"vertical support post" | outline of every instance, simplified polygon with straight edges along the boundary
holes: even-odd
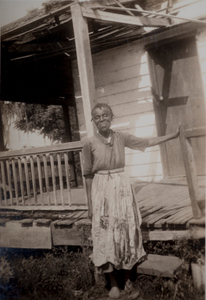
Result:
[[[67,140],[64,142],[72,142],[72,137],[71,126],[70,122],[69,109],[68,105],[62,105],[63,112],[65,125],[66,136]],[[77,176],[76,172],[75,163],[74,152],[70,152],[72,151],[68,152],[69,164],[70,166],[71,164],[70,171],[74,178],[75,183],[75,187],[77,187],[78,186],[77,181]]]
[[[71,6],[71,11],[73,26],[75,41],[76,48],[78,69],[79,69],[80,83],[82,95],[84,112],[86,125],[87,135],[89,137],[93,136],[94,132],[93,125],[91,121],[91,108],[95,102],[95,87],[93,69],[91,51],[87,21],[82,15],[80,4],[76,3]]]
[[[1,105],[2,101],[0,104],[0,151],[5,151],[4,141],[3,134],[3,123],[2,118]]]
[[[181,126],[180,129],[180,136],[179,134],[180,141],[180,145],[181,147],[184,164],[186,175],[189,190],[189,194],[190,196],[192,209],[194,218],[198,218],[197,219],[202,217],[202,215],[201,211],[197,202],[197,196],[199,188],[197,177],[196,169],[193,152],[192,148],[189,142],[185,136],[183,126]]]

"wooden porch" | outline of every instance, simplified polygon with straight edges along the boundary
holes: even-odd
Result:
[[[73,142],[52,146],[12,152],[0,152],[0,159],[1,198],[0,207],[0,247],[29,248],[50,248],[54,245],[76,245],[80,246],[90,243],[91,227],[91,222],[88,218],[85,185],[82,173],[82,142]],[[186,177],[164,179],[158,182],[151,183],[135,180],[131,181],[135,199],[138,204],[142,218],[142,226],[143,240],[172,240],[184,237],[189,238],[204,238],[205,234],[205,177],[196,175],[192,148],[188,140],[190,138],[205,135],[205,128],[184,131],[181,127],[180,142],[186,168]],[[71,167],[69,158],[72,154],[75,159],[75,171]],[[74,174],[76,172],[76,179],[74,184]]]
[[[78,189],[71,189],[71,194],[72,200],[75,204],[63,209],[60,205],[52,208],[46,202],[44,206],[36,205],[25,206],[23,210],[19,211],[14,208],[9,210],[1,207],[0,216],[0,247],[29,248],[51,248],[52,245],[57,246],[61,245],[82,246],[86,244],[90,244],[91,228],[91,222],[88,218],[87,207],[83,207],[84,197],[84,188]],[[194,219],[191,204],[187,183],[185,179],[174,180],[163,180],[157,183],[133,182],[132,184],[134,193],[139,206],[142,217],[142,227],[143,241],[171,240],[175,240],[179,238],[204,238],[205,234],[204,219]],[[204,179],[200,178],[200,187],[203,196],[205,188]],[[63,192],[66,194],[68,191],[66,188]],[[44,197],[49,197],[45,193]],[[198,225],[198,233],[197,227],[193,225]]]

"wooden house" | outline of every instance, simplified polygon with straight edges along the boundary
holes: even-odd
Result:
[[[148,149],[143,153],[126,149],[126,169],[133,183],[133,190],[138,200],[143,219],[144,239],[170,239],[191,233],[191,224],[204,223],[203,207],[205,183],[205,136],[206,62],[206,15],[202,9],[206,4],[206,0],[170,0],[166,1],[156,0],[151,1],[131,0],[108,0],[92,1],[60,1],[57,8],[24,18],[3,27],[1,32],[2,56],[1,100],[59,105],[63,106],[68,139],[68,143],[48,147],[14,151],[3,151],[3,141],[1,137],[1,172],[0,176],[1,198],[0,246],[5,247],[49,248],[54,245],[83,243],[78,232],[82,232],[81,226],[88,225],[84,179],[71,188],[71,169],[75,175],[74,153],[79,153],[81,162],[81,151],[84,140],[93,134],[94,128],[91,119],[91,109],[97,102],[106,102],[111,106],[115,115],[113,129],[132,133],[138,136],[164,135],[175,131],[178,126],[182,123],[180,139],[170,141],[163,145]],[[76,111],[80,140],[72,142],[68,110],[72,106]],[[204,227],[201,227],[199,236],[204,237]]]

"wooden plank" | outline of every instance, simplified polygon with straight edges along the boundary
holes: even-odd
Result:
[[[144,219],[145,217],[154,213],[158,211],[159,211],[160,208],[152,207],[153,208],[145,209],[141,208],[140,212],[141,210],[141,216],[144,221]]]
[[[101,6],[103,7],[95,8],[95,10],[87,8],[82,7],[82,10],[83,16],[89,18],[97,20],[109,22],[122,24],[129,25],[133,25],[141,27],[157,27],[168,26],[169,24],[168,20],[166,19],[148,18],[141,16],[129,16],[116,13],[107,12],[99,9],[106,9],[123,10],[120,8],[115,7],[111,7]]]
[[[5,227],[0,227],[0,237],[1,235],[0,243],[0,247],[16,248],[39,249],[52,249],[51,229],[50,227],[42,226],[41,227],[36,225],[34,221],[33,226],[26,227],[22,227],[21,221],[7,221]]]
[[[39,155],[37,155],[37,165],[38,177],[39,181],[40,195],[41,199],[39,200],[41,200],[41,204],[44,205],[43,197],[43,193],[42,180],[42,175],[41,164]]]
[[[91,107],[94,106],[96,97],[95,96],[95,89],[93,69],[92,63],[91,50],[90,45],[88,28],[87,21],[82,15],[81,8],[79,4],[75,4],[71,6],[71,11],[75,41],[77,57],[80,79],[81,88],[83,101],[85,118],[86,122],[87,136],[89,137],[93,136],[94,132],[93,124],[91,122]]]
[[[54,163],[54,159],[53,154],[50,154],[51,171],[52,175],[52,183],[53,187],[54,201],[55,205],[57,205],[56,189],[56,185],[55,174]]]
[[[109,104],[114,110],[115,111],[117,106],[125,104],[126,105],[131,106],[138,103],[140,104],[142,103],[146,104],[147,102],[151,103],[152,98],[150,89],[147,88],[146,90],[142,89],[139,89],[134,87],[134,89],[122,91],[123,92],[111,94],[107,96],[105,95],[98,97],[98,102],[103,102]],[[82,125],[82,120],[84,120],[82,104],[83,103],[79,101],[78,106],[78,117],[80,121],[81,127]],[[122,115],[122,113],[119,117],[116,113],[115,124],[118,122],[124,123],[124,120],[128,121],[127,117]],[[131,121],[133,127],[138,127],[138,119],[135,121]],[[138,110],[133,116],[134,120],[135,120],[135,117],[139,119],[140,114]],[[153,120],[154,111],[152,108],[150,113]],[[145,114],[149,114],[148,110],[147,112],[146,110]],[[145,113],[141,111],[141,114]],[[124,101],[125,98],[125,103]],[[142,120],[143,122],[143,117]]]
[[[45,211],[70,211],[83,210],[87,211],[88,210],[88,206],[84,205],[77,205],[74,204],[70,205],[66,205],[62,206],[58,205],[59,206],[50,205],[46,205],[42,206],[38,205],[37,206],[33,205],[27,206],[23,206],[21,205],[13,207],[17,210],[22,211],[40,211],[38,210]],[[11,209],[11,205],[5,205],[1,208],[6,209]]]
[[[179,212],[177,213],[179,214],[174,215],[173,220],[172,218],[171,223],[176,224],[182,224],[180,223],[184,224],[184,222],[185,218],[188,222],[189,219],[193,217],[192,211],[191,207],[186,207],[186,208]]]
[[[164,224],[168,225],[169,221],[168,223],[168,217],[172,216],[176,213],[177,213],[178,210],[176,209],[169,209],[167,214],[166,212],[165,214],[161,219],[156,222],[155,222],[154,226],[157,228],[161,228],[163,224]]]
[[[144,222],[147,223],[148,225],[152,225],[156,226],[156,222],[161,221],[163,219],[164,219],[169,216],[174,215],[176,214],[177,210],[171,210],[167,211],[166,209],[162,211],[160,209],[159,213],[153,214],[149,216],[148,217],[147,219],[143,219],[143,224]],[[167,223],[169,223],[168,221]]]
[[[6,165],[7,171],[8,177],[7,175],[8,179],[9,191],[11,202],[11,204],[13,204],[13,200],[12,187],[11,178],[10,173],[11,175],[10,165],[8,160],[6,160]]]
[[[66,178],[67,188],[68,202],[70,206],[71,204],[71,196],[70,187],[69,174],[69,170],[68,157],[68,153],[66,152],[64,154],[65,168]]]
[[[113,0],[92,0],[88,1],[82,1],[81,5],[86,8],[96,7],[100,7],[99,6],[101,2],[101,5],[106,5],[104,6],[108,5],[108,6],[116,4],[117,3]],[[124,4],[131,4],[135,1],[131,0],[118,0],[119,3]]]
[[[82,236],[82,232],[77,230],[76,226],[71,227],[69,226],[68,226],[69,228],[60,228],[56,226],[55,226],[57,222],[55,221],[51,223],[51,228],[53,244],[54,246],[63,245],[82,246],[84,242],[84,240]]]
[[[20,183],[21,197],[23,206],[25,204],[24,195],[24,191],[23,180],[22,165],[21,159],[22,158],[18,157],[18,167],[19,173]],[[12,192],[10,195],[11,197]]]
[[[15,196],[16,202],[18,206],[19,204],[18,190],[17,177],[15,163],[15,161],[16,160],[12,159],[12,166],[13,178],[14,182]]]
[[[25,176],[26,181],[27,193],[28,198],[29,202],[29,206],[31,204],[30,199],[31,194],[30,193],[30,188],[29,179],[29,175],[27,161],[26,157],[24,157],[23,160],[24,164]]]
[[[7,202],[6,187],[6,180],[4,166],[4,162],[2,161],[0,162],[1,166],[1,170],[2,182],[3,192],[5,204],[7,205],[8,201]]]
[[[43,162],[44,168],[45,184],[46,186],[47,198],[50,206],[51,202],[50,200],[49,185],[48,172],[47,163],[47,159],[46,155],[43,155]]]
[[[180,270],[183,263],[183,261],[176,257],[172,256],[164,256],[152,254],[149,254],[146,260],[141,263],[137,268],[137,273],[150,275],[154,276],[158,276],[167,277],[173,278],[176,272]]]
[[[8,151],[1,151],[0,154],[0,159],[12,158],[15,157],[24,156],[28,155],[28,156],[48,153],[52,153],[68,151],[70,150],[75,151],[81,150],[83,146],[83,142],[81,141],[76,141],[74,142],[64,143],[56,145],[47,146],[35,148],[27,149],[16,150]]]
[[[92,226],[92,223],[90,219],[88,218],[85,218],[81,219],[75,222],[76,227],[77,226],[88,225]]]
[[[184,215],[188,216],[188,221],[189,219],[190,214],[191,216],[191,209],[190,207],[188,212],[188,208],[184,209],[182,209],[178,211],[173,215],[166,219],[166,223],[169,224],[179,224],[179,218],[180,220],[186,216]]]
[[[138,115],[139,118],[142,113],[147,113],[149,114],[153,112],[153,104],[151,103],[138,103],[138,102],[131,105],[126,104],[124,105],[116,106],[115,109],[115,114],[118,114],[118,118],[122,117],[127,116],[127,120],[134,116],[132,112],[132,107],[134,106],[133,110],[134,110],[133,112]],[[83,114],[79,114],[79,119],[82,120],[83,120],[83,118],[84,114],[82,113]],[[98,102],[100,102],[99,100]],[[123,111],[122,109],[123,107]]]
[[[197,199],[199,187],[198,185],[196,169],[194,159],[192,147],[186,139],[184,135],[184,129],[182,125],[180,128],[180,134],[179,136],[182,153],[183,159],[186,175],[189,191],[191,202],[194,217],[199,219],[202,215],[202,214],[197,202]]]
[[[127,12],[129,15],[134,16],[134,14],[130,11],[118,1],[116,0],[114,0],[116,5],[123,8],[125,12]]]
[[[136,58],[134,54],[135,54],[141,57],[141,53],[134,53],[133,56],[129,53],[125,53],[124,58],[122,54],[117,57],[120,59],[124,59],[124,61],[118,64],[117,58],[115,59],[110,59],[108,63],[103,61],[98,64],[94,65],[95,83],[96,89],[107,85],[113,84],[120,81],[125,81],[123,80],[141,77],[149,74],[147,63],[135,64]],[[80,91],[80,83],[77,77],[73,77],[75,78],[75,91]],[[134,59],[134,64],[131,65],[129,58],[133,61]],[[78,74],[74,74],[74,76],[78,76]]]
[[[140,21],[138,17],[127,16],[125,15],[120,15],[113,13],[109,13],[98,9],[94,11],[94,10],[87,8],[82,7],[82,13],[84,17],[94,19],[96,20],[109,22],[127,25],[133,25],[137,26],[142,27],[144,26],[142,22]],[[107,8],[108,10],[108,7]]]
[[[37,196],[36,183],[35,172],[34,167],[34,163],[33,158],[34,157],[30,156],[30,160],[31,172],[32,181],[33,191],[35,203],[36,206],[37,204]]]
[[[185,238],[186,239],[190,239],[191,237],[191,230],[163,230],[158,230],[146,231],[142,230],[142,236],[144,241],[165,241],[176,240]]]
[[[144,10],[138,11],[137,9],[129,8],[127,9],[131,11],[131,12],[133,11],[137,13],[137,11],[140,15],[145,14],[149,14],[155,16],[168,18],[181,20],[198,24],[205,25],[206,25],[206,22],[204,21],[193,19],[186,18],[174,15],[160,13],[148,11]],[[109,9],[117,10],[122,11],[123,9],[119,7],[111,7],[110,5]],[[97,7],[92,8],[94,9],[108,9],[108,7],[104,6],[101,6]],[[152,25],[154,23],[150,23],[150,25],[151,27],[156,27]],[[166,26],[170,24],[168,22],[167,25],[165,23],[165,27]],[[149,25],[143,25],[145,26],[149,26]],[[158,27],[161,26],[160,24]],[[160,18],[156,19],[159,20],[159,19]],[[149,20],[151,19],[150,17]]]
[[[41,218],[43,219],[37,219],[33,222],[38,226],[49,226],[51,224],[52,220],[51,219],[47,219]]]
[[[68,218],[70,219],[59,220],[58,223],[57,221],[55,225],[60,226],[69,226],[70,227],[73,223],[74,225],[75,219],[72,219]]]
[[[78,219],[82,218],[82,216],[86,213],[84,211],[81,211],[77,212],[77,213],[75,217],[76,220],[80,220]],[[76,221],[75,220],[75,222],[76,222]]]
[[[115,52],[111,49],[106,50],[103,52],[95,53],[92,57],[94,68],[98,69],[98,63],[100,66],[100,72],[102,72],[104,64],[110,68],[109,71],[115,70],[118,66],[118,60],[120,65],[119,68],[120,70],[128,66],[132,66],[133,62],[135,66],[136,65],[147,62],[146,53],[145,55],[144,48],[144,43],[139,41],[135,41],[126,45],[128,46],[125,49],[125,45],[120,46],[116,48],[115,47]],[[78,77],[77,62],[78,61],[72,61],[72,65],[74,73],[76,78]],[[119,57],[125,58],[125,61],[121,60],[122,61],[119,61]],[[114,66],[111,66],[110,63],[114,63]]]
[[[206,134],[206,128],[204,127],[197,127],[199,128],[194,128],[186,129],[184,132],[186,138],[190,138],[194,137],[205,136]]]
[[[32,226],[33,224],[34,219],[24,219],[20,221],[21,224],[27,226]]]
[[[60,185],[60,190],[61,200],[61,204],[64,205],[65,203],[64,204],[63,189],[63,185],[62,172],[61,159],[60,154],[57,154],[58,168],[58,173]]]

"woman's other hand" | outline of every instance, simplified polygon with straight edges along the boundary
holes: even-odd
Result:
[[[92,202],[91,191],[92,187],[93,175],[87,175],[86,177],[85,175],[86,185],[87,198],[88,204],[88,216],[91,221],[92,219]]]
[[[89,204],[88,207],[88,216],[91,221],[92,219],[93,214],[92,210],[92,206],[90,202],[90,204],[88,203]]]

